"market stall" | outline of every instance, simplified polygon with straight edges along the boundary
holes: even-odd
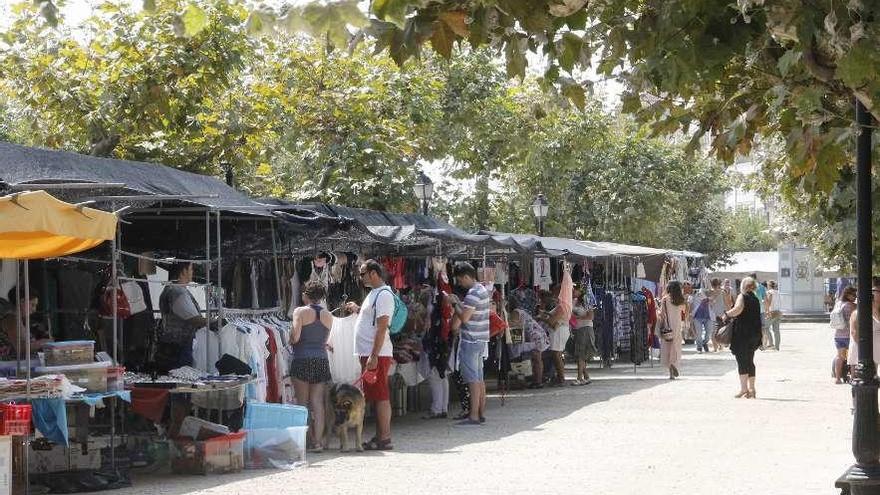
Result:
[[[331,369],[334,381],[355,383],[361,371],[352,351],[354,317],[341,312],[346,301],[361,301],[364,293],[357,275],[357,263],[369,258],[378,259],[388,271],[388,282],[407,304],[410,317],[405,327],[394,336],[393,401],[397,415],[419,409],[418,383],[441,379],[455,370],[455,339],[449,332],[451,309],[442,303],[441,292],[453,293],[452,267],[456,261],[468,261],[478,269],[480,281],[493,288],[500,313],[504,313],[504,300],[515,299],[532,313],[539,295],[561,281],[564,263],[570,265],[572,278],[584,288],[586,302],[596,309],[603,363],[626,358],[636,366],[649,357],[651,301],[665,277],[690,277],[700,254],[560,238],[490,232],[468,233],[428,215],[383,212],[322,204],[300,205],[277,199],[253,200],[215,179],[152,164],[106,159],[0,143],[1,178],[18,191],[44,186],[82,209],[118,211],[122,222],[108,245],[83,245],[79,256],[57,255],[34,270],[47,300],[42,319],[56,339],[77,342],[95,334],[95,350],[106,352],[113,367],[125,363],[124,388],[116,394],[133,403],[125,410],[126,438],[133,459],[157,439],[154,425],[160,425],[173,456],[173,471],[184,473],[225,472],[266,465],[264,446],[281,447],[287,461],[303,460],[306,413],[294,403],[289,373],[290,309],[300,305],[299,290],[306,280],[318,280],[328,288],[327,307],[335,312]],[[163,294],[175,291],[191,297],[204,324],[185,346],[193,359],[185,366],[158,366],[163,317]],[[505,330],[493,339],[488,369],[498,370],[498,380],[506,385],[518,337]],[[76,294],[121,294],[126,296],[106,298],[106,309]],[[221,448],[242,453],[217,464],[209,453]],[[182,265],[192,265],[191,277],[182,281],[169,274]],[[81,396],[84,402],[107,399],[115,405],[115,398]],[[109,418],[111,432],[119,418],[115,412]],[[39,386],[50,389],[53,383],[40,380]],[[110,394],[106,385],[95,393]]]
[[[245,368],[223,368],[218,357],[240,358],[240,344],[224,350],[221,334],[232,324],[278,317],[273,340],[283,339],[281,333],[289,324],[278,309],[279,296],[275,228],[280,223],[295,225],[316,235],[321,229],[342,230],[345,223],[289,208],[266,208],[215,179],[151,164],[107,159],[0,143],[3,166],[1,177],[14,191],[41,186],[82,206],[119,211],[123,221],[109,247],[98,246],[77,256],[62,256],[41,264],[36,270],[46,299],[45,324],[62,340],[85,337],[95,339],[95,346],[130,368],[124,376],[126,398],[131,394],[132,405],[121,418],[111,413],[109,422],[113,428],[118,420],[126,424],[130,458],[141,458],[156,442],[155,423],[170,435],[169,446],[180,472],[227,472],[243,468],[243,456],[219,466],[208,452],[224,441],[237,450],[246,444],[233,433],[258,413],[258,401],[266,400],[267,363],[253,363]],[[157,340],[161,338],[161,294],[171,287],[191,293],[210,330],[203,331],[196,363],[176,369],[157,369]],[[250,259],[263,259],[265,280],[271,280],[270,287],[243,308],[228,304],[234,294],[231,274],[235,265]],[[194,265],[195,279],[182,284],[168,278],[168,271],[186,262]],[[229,433],[228,442],[202,428],[192,428],[198,417],[208,420]],[[274,417],[293,417],[288,427],[303,425],[302,408],[290,406]],[[88,294],[96,293],[120,294],[104,312]],[[299,447],[288,441],[288,457],[299,459],[306,446],[299,440]],[[261,331],[263,347],[269,343],[267,330]],[[285,210],[284,219],[275,216],[271,210]],[[188,424],[188,439],[179,437]],[[246,398],[254,407],[243,407]]]
[[[71,387],[68,376],[84,376],[91,381],[91,375],[99,375],[106,384],[109,366],[94,365],[94,355],[84,350],[79,357],[73,347],[49,346],[44,347],[47,361],[35,370],[32,366],[30,315],[30,280],[28,266],[30,260],[73,254],[90,249],[115,238],[117,222],[115,214],[63,202],[54,198],[44,191],[29,191],[0,196],[0,260],[22,260],[20,284],[16,265],[15,301],[8,301],[15,305],[12,315],[15,321],[16,331],[13,343],[17,361],[24,361],[24,369],[16,365],[16,378],[0,380],[0,390],[4,399],[2,433],[19,435],[22,440],[22,462],[17,466],[23,482],[28,486],[30,431],[31,417],[44,434],[65,433],[67,425],[64,406],[58,407],[58,401],[81,401],[85,403],[102,400],[107,394],[95,396],[80,388]],[[30,410],[26,416],[18,412],[22,406],[13,404],[22,400]],[[33,382],[31,373],[40,369],[45,376]],[[79,368],[61,363],[85,361]],[[13,463],[4,463],[5,469],[10,469]],[[114,432],[111,427],[111,452]],[[23,312],[22,299],[27,303]]]

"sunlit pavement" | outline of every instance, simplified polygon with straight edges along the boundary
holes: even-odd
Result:
[[[450,421],[422,421],[416,413],[394,421],[395,452],[348,454],[332,451],[310,456],[310,467],[291,471],[248,471],[238,474],[210,477],[158,475],[136,477],[134,487],[113,494],[279,494],[283,493],[350,494],[494,493],[677,494],[789,494],[834,493],[833,482],[850,465],[851,403],[849,386],[835,386],[829,374],[834,350],[830,330],[823,324],[793,323],[782,326],[783,351],[757,352],[757,400],[733,399],[738,387],[735,362],[729,352],[699,355],[686,346],[681,378],[671,382],[658,366],[646,363],[634,371],[633,366],[617,365],[609,370],[591,369],[592,385],[511,392],[502,405],[497,393],[490,397],[488,421],[483,427],[455,428]]]

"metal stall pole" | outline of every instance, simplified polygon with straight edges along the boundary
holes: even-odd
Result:
[[[113,360],[114,366],[119,364],[117,352],[118,316],[117,294],[119,289],[118,274],[117,270],[118,250],[117,238],[115,235],[111,241],[111,269],[112,305],[112,330]],[[116,467],[115,458],[115,433],[116,405],[115,399],[110,399],[110,441],[111,469],[115,471]],[[119,232],[119,224],[117,221],[117,236]],[[110,208],[115,212],[115,204]]]
[[[21,262],[16,261],[16,274],[15,297],[16,301],[12,302],[20,308],[21,295]],[[16,319],[17,344],[21,342],[22,326],[20,310],[16,311],[19,313]],[[21,367],[21,356],[20,349],[16,347],[17,350],[16,355],[17,363],[16,374],[17,378]]]
[[[26,400],[29,405],[31,402],[31,369],[30,322],[30,293],[29,264],[28,260],[23,260],[24,295],[27,299],[28,305],[25,311],[25,320],[24,324],[25,338],[26,366]],[[23,443],[25,479],[25,493],[30,495],[29,470],[29,448],[30,434],[27,434]],[[20,311],[21,305],[21,298],[19,295],[17,303]],[[21,318],[17,316],[18,325],[21,325]],[[19,333],[19,343],[21,337]]]
[[[204,289],[205,295],[205,316],[206,320],[205,355],[206,359],[205,362],[206,372],[210,367],[209,360],[210,362],[209,346],[211,330],[211,310],[210,306],[211,296],[211,245],[210,226],[211,222],[210,213],[210,208],[205,208],[205,268],[206,272],[205,277],[206,281],[206,285]]]
[[[120,325],[116,334],[116,338],[118,338],[118,344],[114,342],[114,350],[118,347],[121,351],[121,358],[124,364],[126,360],[124,330],[124,321],[120,321],[116,324]],[[114,255],[118,255],[116,251],[122,249],[123,243],[123,237],[122,233],[121,222],[117,222],[117,236],[118,240],[116,244],[117,250],[114,251]],[[122,275],[126,275],[124,271]],[[113,211],[115,211],[114,207]]]
[[[219,317],[222,318],[224,314],[223,310],[224,302],[220,297],[220,292],[222,285],[222,266],[221,249],[222,245],[221,228],[221,210],[216,210],[215,227],[215,240],[217,247],[217,299]],[[218,356],[222,355],[221,339],[217,338],[218,352]],[[223,322],[218,320],[217,326],[219,331]],[[208,338],[206,335],[206,349],[208,349]]]
[[[273,306],[283,307],[281,299],[281,293],[282,295],[281,287],[280,272],[278,260],[277,244],[275,234],[275,220],[273,217],[270,221],[270,227],[272,239],[273,258],[275,275],[276,289],[276,302]],[[329,266],[325,269],[329,270]]]

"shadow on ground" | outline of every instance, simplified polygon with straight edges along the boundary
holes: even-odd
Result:
[[[534,431],[541,431],[545,424],[593,405],[669,383],[668,373],[662,369],[656,358],[637,367],[629,363],[619,362],[609,369],[602,369],[594,364],[588,369],[593,383],[582,387],[569,386],[536,390],[514,390],[503,394],[495,390],[496,380],[489,380],[487,423],[480,427],[463,428],[454,426],[453,420],[422,420],[423,412],[413,412],[393,420],[395,452],[342,453],[335,449],[329,449],[321,454],[309,454],[309,469],[323,469],[326,462],[339,457],[399,455],[453,455],[462,446],[494,441],[502,438]],[[121,495],[148,493],[152,495],[182,495],[201,490],[207,490],[232,483],[259,479],[287,473],[280,470],[247,470],[240,473],[202,477],[175,475],[167,473],[143,474],[133,473],[133,487],[112,492]],[[697,358],[694,350],[685,350],[681,371],[683,380],[720,381],[722,376],[735,370],[736,366],[729,352],[713,353]],[[372,420],[368,418],[364,434],[366,440],[373,434]],[[573,379],[575,371],[573,367],[567,365],[567,377]],[[459,408],[454,399],[449,412],[454,413]],[[338,448],[335,437],[329,444]]]

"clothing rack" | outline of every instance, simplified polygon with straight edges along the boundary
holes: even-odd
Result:
[[[281,313],[282,311],[281,307],[274,307],[272,308],[260,309],[226,308],[222,308],[224,315],[242,316],[251,315],[261,315],[277,313]]]
[[[176,282],[155,280],[137,278],[129,277],[117,277],[117,280],[122,281],[132,281],[139,282],[160,284],[164,286],[172,286],[195,287],[212,287],[214,284],[206,283],[197,283],[181,284]]]
[[[67,261],[76,262],[91,263],[109,265],[111,264],[111,261],[80,257],[70,256],[63,256],[65,257],[47,258],[46,261]]]
[[[117,250],[118,253],[127,256],[143,260],[150,261],[157,263],[182,263],[205,264],[213,263],[213,260],[197,259],[162,258],[154,258],[142,255],[121,250]]]

